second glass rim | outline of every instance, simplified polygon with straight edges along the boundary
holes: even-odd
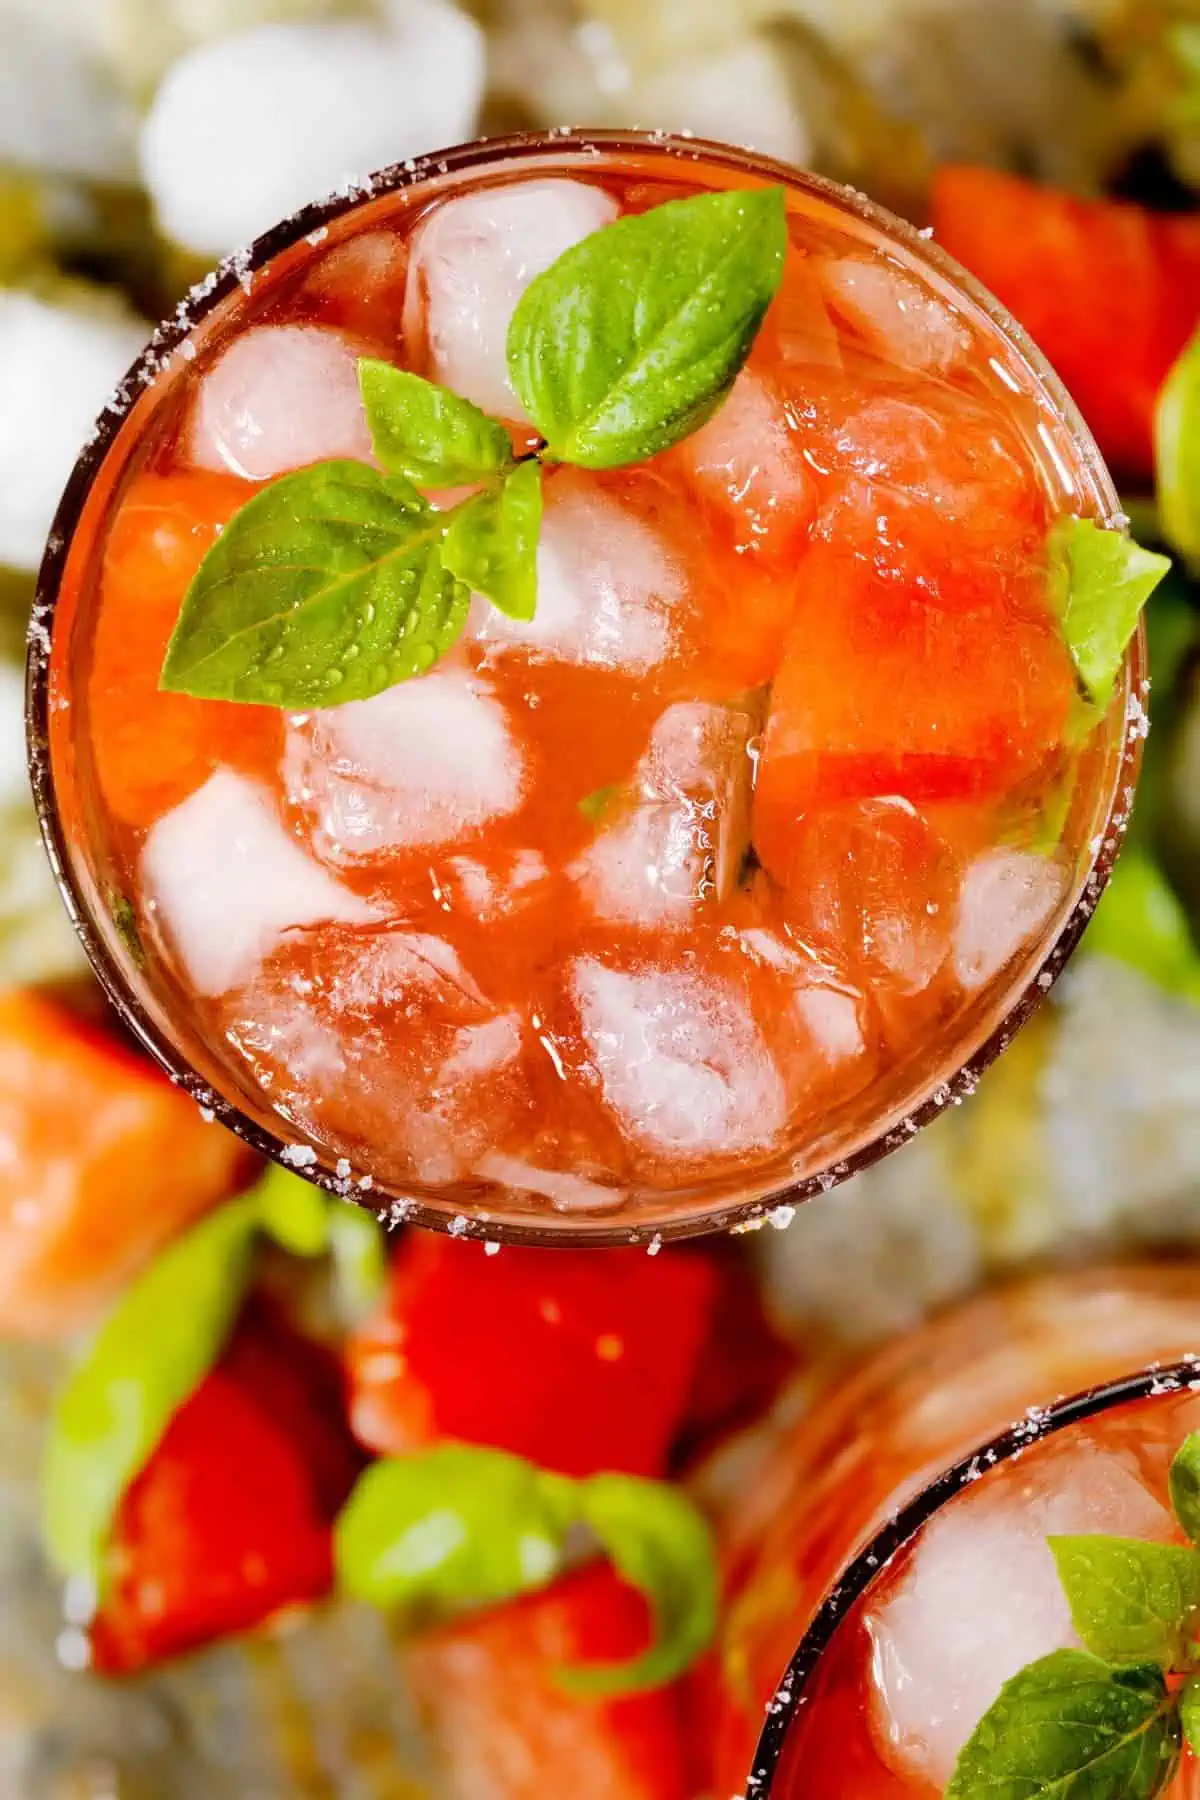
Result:
[[[1131,1374],[1086,1388],[1029,1413],[955,1462],[913,1496],[869,1540],[842,1571],[812,1617],[768,1704],[743,1800],[772,1800],[773,1783],[790,1733],[809,1697],[807,1691],[836,1635],[850,1613],[897,1554],[910,1545],[942,1507],[999,1466],[1060,1431],[1128,1403],[1200,1388],[1200,1354],[1200,1350],[1163,1364],[1149,1364]]]
[[[1119,516],[1119,500],[1093,437],[1049,363],[997,300],[923,233],[861,194],[834,181],[730,145],[655,131],[562,129],[479,139],[386,168],[299,209],[218,265],[156,330],[103,411],[72,472],[58,508],[38,575],[28,642],[25,714],[29,773],[41,835],[57,886],[93,971],[126,1028],[175,1084],[258,1153],[372,1210],[394,1203],[389,1188],[364,1193],[338,1173],[334,1158],[318,1151],[316,1164],[296,1164],[293,1147],[216,1090],[156,1026],[92,922],[90,904],[76,879],[60,817],[49,753],[51,643],[55,611],[74,531],[93,487],[137,399],[155,383],[173,355],[210,313],[271,262],[366,202],[448,180],[478,166],[540,156],[578,157],[587,167],[605,154],[656,153],[723,167],[808,192],[894,240],[965,293],[1019,351],[1076,445],[1110,517]],[[774,1213],[814,1198],[875,1163],[968,1094],[1051,989],[1080,939],[1112,868],[1125,828],[1141,755],[1141,735],[1126,730],[1107,815],[1080,897],[1008,1010],[969,1057],[899,1121],[888,1116],[870,1140],[830,1166],[748,1198],[718,1198],[676,1217],[666,1216],[673,1198],[664,1192],[663,1215],[592,1220],[572,1214],[488,1215],[413,1195],[398,1202],[402,1222],[496,1243],[604,1248],[662,1243],[760,1226]],[[1147,674],[1145,628],[1140,625],[1126,658],[1127,692],[1140,700]]]

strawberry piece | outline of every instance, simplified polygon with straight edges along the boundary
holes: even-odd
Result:
[[[124,1495],[115,1522],[108,1590],[91,1632],[95,1666],[107,1673],[132,1673],[204,1643],[250,1629],[284,1607],[316,1600],[332,1585],[331,1523],[361,1464],[342,1422],[340,1373],[323,1350],[253,1313],[244,1320],[220,1363],[178,1412],[151,1458]]]
[[[353,1426],[364,1443],[385,1454],[401,1454],[445,1437],[497,1447],[574,1477],[607,1469],[646,1475],[661,1474],[684,1410],[711,1313],[715,1278],[705,1258],[671,1251],[653,1260],[638,1250],[603,1252],[507,1248],[491,1259],[480,1245],[413,1233],[394,1261],[390,1299],[350,1346]]]
[[[605,1565],[594,1565],[534,1596],[434,1633],[407,1652],[404,1667],[443,1763],[439,1790],[449,1800],[541,1800],[548,1794],[568,1793],[576,1800],[686,1800],[685,1757],[678,1690],[670,1689],[603,1702],[574,1697],[554,1678],[557,1668],[582,1661],[626,1659],[648,1646],[650,1630],[646,1604]]]
[[[891,581],[845,550],[823,546],[806,557],[797,612],[772,694],[754,805],[753,838],[760,859],[779,879],[787,881],[798,817],[816,805],[872,796],[898,795],[914,802],[987,798],[1002,794],[1041,766],[1060,742],[1073,689],[1071,661],[1050,614],[991,605],[956,610],[932,605],[904,582]]]
[[[119,509],[104,554],[101,597],[88,688],[93,749],[99,782],[107,804],[124,823],[143,828],[199,787],[219,762],[229,762],[253,772],[278,762],[282,727],[275,709],[197,700],[158,689],[159,673],[188,585],[223,526],[256,490],[234,477],[185,471],[168,476],[142,475],[132,484]]]
[[[1080,407],[1108,460],[1125,476],[1148,480],[1153,474],[1152,427],[1155,395],[1200,318],[1200,217],[1151,214],[1129,203],[1079,199],[1016,177],[981,168],[950,165],[937,171],[932,194],[932,222],[939,241],[1006,304],[1053,364]]]
[[[235,1189],[247,1167],[247,1153],[235,1137],[202,1119],[194,1103],[124,1045],[59,1003],[25,990],[0,995],[0,1139],[4,1180],[0,1211],[0,1335],[66,1335],[86,1323],[171,1236]]]

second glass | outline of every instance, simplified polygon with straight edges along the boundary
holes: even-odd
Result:
[[[43,571],[31,654],[30,753],[47,845],[95,967],[127,1019],[171,1074],[254,1145],[355,1198],[443,1228],[540,1241],[630,1242],[727,1226],[834,1185],[962,1095],[1053,981],[1097,898],[1129,810],[1143,724],[1140,638],[1106,715],[1080,731],[1071,666],[1050,604],[1046,543],[1063,515],[1110,519],[1117,502],[1092,441],[1046,365],[994,304],[919,235],[855,196],[766,161],[688,141],[605,134],[478,144],[376,179],[363,193],[305,211],[208,283],[157,338],[75,471]],[[301,714],[161,693],[158,670],[189,579],[227,521],[265,480],[326,457],[370,460],[355,363],[371,355],[446,383],[509,423],[518,451],[532,443],[503,362],[507,320],[529,279],[593,229],[676,198],[775,183],[786,188],[790,239],[782,287],[730,399],[699,433],[646,465],[601,475],[548,469],[536,617],[525,625],[478,607],[438,668],[368,700]]]

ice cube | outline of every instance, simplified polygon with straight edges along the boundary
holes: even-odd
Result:
[[[351,236],[325,252],[304,282],[304,295],[319,304],[322,319],[374,342],[387,351],[399,344],[407,266],[407,247],[400,233],[380,229]]]
[[[404,330],[412,353],[423,346],[430,376],[494,414],[516,422],[527,418],[508,379],[506,352],[507,330],[518,301],[532,280],[576,243],[617,218],[617,203],[599,187],[578,180],[544,179],[483,188],[439,205],[413,239]]]
[[[246,981],[289,929],[326,921],[364,923],[376,916],[367,902],[344,889],[306,855],[285,830],[266,790],[224,769],[152,827],[141,856],[140,873],[148,911],[178,957],[191,984],[200,995],[218,995]]]
[[[441,0],[387,0],[378,19],[347,19],[269,24],[206,42],[175,61],[156,92],[139,141],[142,175],[165,235],[204,256],[234,251],[302,205],[386,166],[471,137],[483,88],[484,50],[482,31],[462,10]]]
[[[524,760],[503,708],[484,681],[456,667],[435,671],[391,688],[375,698],[292,718],[289,724],[283,771],[289,799],[315,818],[321,850],[336,859],[349,860],[405,847],[452,843],[479,831],[490,819],[516,811],[526,789]]]
[[[898,1584],[868,1611],[865,1622],[873,1645],[871,1723],[880,1750],[899,1773],[941,1789],[951,1775],[958,1752],[1007,1679],[1028,1662],[1078,1643],[1046,1536],[1101,1533],[1166,1541],[1174,1536],[1170,1514],[1141,1483],[1133,1453],[1082,1437],[1053,1439],[980,1480],[937,1514],[924,1532]]]
[[[823,1104],[834,1091],[843,1100],[863,1087],[871,1075],[865,997],[840,978],[836,970],[808,946],[764,927],[748,927],[736,933],[737,946],[762,972],[753,982],[752,1000],[785,1085],[790,1111],[821,1097]]]
[[[602,918],[649,926],[686,926],[698,903],[727,897],[736,884],[749,838],[749,811],[752,765],[747,748],[756,723],[747,710],[703,702],[680,702],[668,708],[658,719],[628,795],[613,799],[614,821],[604,826],[571,871],[594,912]]]
[[[96,307],[50,304],[13,288],[0,293],[0,543],[0,565],[34,571],[38,566],[62,491],[100,409],[135,358],[146,337],[146,329],[123,305],[98,300]]]
[[[510,857],[501,857],[489,865],[475,858],[463,856],[450,858],[438,878],[439,898],[448,908],[458,904],[479,921],[490,922],[510,914],[525,902],[547,880],[549,872],[543,856],[535,850],[525,849]]]
[[[1066,870],[1052,859],[1009,849],[996,849],[980,856],[965,870],[954,929],[952,962],[955,978],[969,992],[991,980],[1022,948],[1045,929],[1066,892]]]
[[[784,1086],[743,995],[731,982],[678,969],[618,969],[587,956],[576,960],[571,978],[587,1050],[607,1102],[625,1134],[646,1152],[671,1159],[735,1154],[772,1143],[786,1119]]]
[[[226,1003],[225,1032],[276,1106],[339,1155],[369,1163],[383,1179],[441,1184],[455,1180],[487,1153],[528,1099],[521,1080],[523,1033],[520,1015],[494,1005],[451,943],[430,933],[392,927],[352,931],[339,928],[290,935],[257,976]]]
[[[671,649],[674,613],[688,593],[684,568],[672,548],[654,528],[614,498],[568,475],[547,483],[545,511],[537,556],[537,610],[532,621],[517,621],[489,606],[477,606],[468,629],[488,647],[521,646],[555,660],[643,673],[663,661]]]
[[[625,1196],[622,1190],[590,1180],[576,1173],[537,1167],[513,1156],[494,1152],[481,1159],[476,1172],[482,1177],[514,1190],[542,1195],[550,1200],[556,1211],[567,1212],[612,1210],[620,1206]]]
[[[357,348],[352,340],[340,332],[313,325],[262,326],[236,339],[202,381],[191,426],[189,447],[192,463],[260,482],[326,458],[370,459],[371,445],[357,379]]]
[[[758,546],[775,552],[790,549],[807,530],[816,512],[817,494],[814,480],[790,431],[787,412],[781,397],[759,376],[743,370],[723,404],[708,424],[684,443],[683,451],[697,485],[725,511],[733,525],[737,547],[746,549]]]
[[[885,259],[850,256],[819,260],[813,265],[833,311],[852,325],[879,356],[903,368],[945,373],[962,360],[970,348],[969,330],[944,300],[906,271]]]

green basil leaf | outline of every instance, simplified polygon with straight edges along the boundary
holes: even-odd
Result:
[[[336,1523],[333,1537],[338,1584],[350,1596],[402,1614],[414,1626],[461,1611],[500,1603],[548,1583],[562,1570],[564,1539],[576,1512],[574,1483],[506,1453],[472,1446],[447,1444],[404,1459],[379,1461],[364,1471]]]
[[[1134,845],[1125,846],[1089,925],[1086,943],[1089,951],[1130,965],[1172,995],[1200,1004],[1200,957],[1185,910],[1160,867],[1146,851]]]
[[[330,1203],[321,1189],[275,1163],[266,1170],[253,1195],[257,1203],[257,1221],[263,1232],[285,1250],[298,1257],[318,1257],[330,1248]]]
[[[258,1212],[253,1195],[223,1205],[174,1242],[124,1294],[69,1380],[54,1409],[43,1468],[43,1535],[50,1558],[61,1574],[88,1577],[99,1588],[112,1520],[123,1492],[153,1451],[174,1413],[201,1382],[219,1356],[239,1311],[249,1276]]]
[[[599,824],[607,817],[613,808],[628,792],[627,785],[620,783],[615,783],[591,791],[578,802],[578,810],[589,823]]]
[[[508,364],[514,388],[545,439],[549,458],[599,470],[644,460],[690,434],[714,413],[742,366],[782,277],[787,240],[784,190],[770,188],[712,194],[671,202],[607,226],[570,249],[530,284],[513,314],[507,342]]]
[[[1200,567],[1200,333],[1196,334],[1178,358],[1158,394],[1155,412],[1156,487],[1159,521],[1166,540],[1192,568]]]
[[[1195,1754],[1200,1755],[1200,1678],[1193,1676],[1185,1684],[1180,1695],[1180,1722],[1185,1741]]]
[[[1171,566],[1169,558],[1144,549],[1123,534],[1103,528],[1094,521],[1073,516],[1059,521],[1051,535],[1052,578],[1056,589],[1064,636],[1087,696],[1098,704],[1107,703],[1143,606]]]
[[[717,1557],[711,1531],[704,1517],[679,1487],[619,1474],[601,1474],[581,1484],[580,1513],[624,1579],[647,1597],[655,1623],[655,1640],[650,1649],[631,1662],[579,1665],[560,1671],[561,1678],[572,1690],[598,1695],[619,1694],[665,1686],[689,1668],[711,1643],[716,1629],[718,1601]]]
[[[1184,1547],[1096,1534],[1050,1537],[1049,1542],[1077,1632],[1089,1650],[1113,1664],[1133,1665],[1154,1663],[1168,1671],[1179,1668],[1184,1655],[1190,1621],[1200,1602],[1200,1553]]]
[[[347,1323],[356,1324],[368,1316],[381,1298],[385,1286],[387,1262],[385,1232],[378,1219],[360,1205],[348,1201],[330,1204],[327,1222],[334,1269],[335,1289],[339,1314]]]
[[[528,620],[534,617],[537,594],[537,548],[542,516],[541,468],[535,460],[522,463],[499,484],[466,500],[449,513],[443,550],[444,566],[470,589],[485,596],[503,612],[514,619]]]
[[[461,633],[470,595],[443,567],[441,551],[445,522],[401,476],[386,476],[354,461],[331,461],[283,477],[255,495],[228,523],[188,588],[160,677],[162,687],[199,696],[299,709],[365,699],[428,669]]]
[[[379,360],[364,358],[358,364],[359,382],[375,455],[382,467],[421,486],[450,487],[477,481],[512,466],[512,443],[506,430],[466,399],[427,380]]]
[[[1200,1543],[1200,1432],[1193,1432],[1184,1439],[1172,1462],[1169,1474],[1169,1490],[1172,1506],[1179,1524],[1193,1542]]]
[[[1175,1774],[1181,1750],[1178,1712],[1158,1668],[1114,1669],[1085,1651],[1060,1650],[1029,1665],[1007,1682],[961,1752],[944,1800],[1152,1800],[1163,1792]]]

